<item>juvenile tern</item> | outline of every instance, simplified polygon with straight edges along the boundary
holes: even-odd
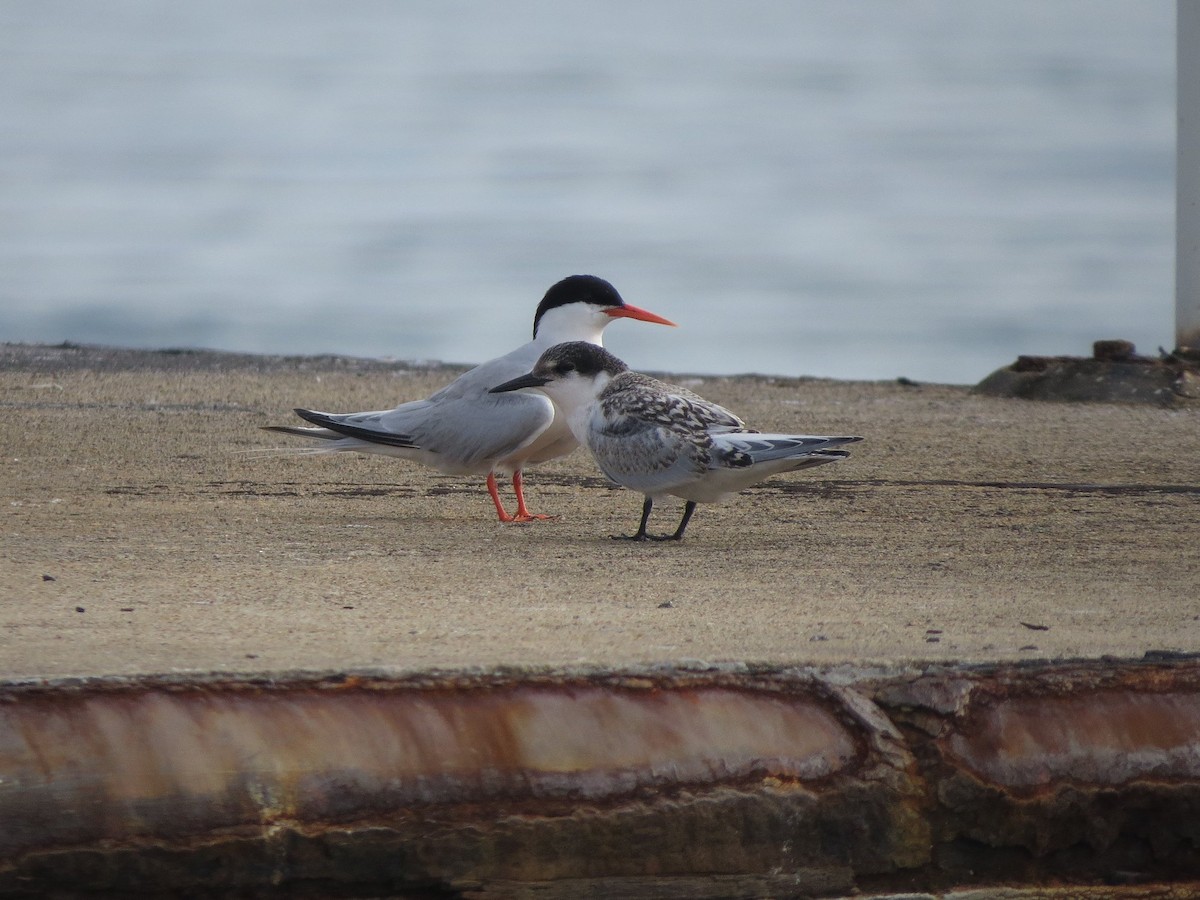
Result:
[[[776,474],[839,461],[850,454],[835,448],[862,438],[760,433],[747,427],[736,414],[687,390],[629,370],[626,364],[599,346],[582,342],[569,342],[547,349],[528,373],[492,388],[493,393],[506,393],[532,387],[552,399],[578,441],[589,449],[603,473],[615,482],[646,495],[638,532],[614,537],[636,540],[681,540],[698,502],[713,502]],[[670,494],[686,500],[682,519],[674,534],[650,535],[646,530],[654,499]]]
[[[625,302],[609,282],[591,275],[572,275],[554,284],[542,298],[534,316],[532,340],[507,354],[473,368],[426,399],[404,403],[391,410],[336,414],[296,408],[295,413],[315,426],[265,426],[269,430],[325,441],[319,452],[353,451],[394,456],[422,463],[447,474],[487,474],[487,487],[501,522],[521,522],[550,517],[529,513],[523,493],[522,470],[528,465],[565,455],[579,445],[566,422],[546,396],[532,393],[500,395],[488,393],[491,387],[529,370],[546,349],[568,340],[600,346],[605,327],[622,316],[667,326],[675,323]],[[517,502],[516,514],[510,516],[500,499],[496,474],[511,474]]]

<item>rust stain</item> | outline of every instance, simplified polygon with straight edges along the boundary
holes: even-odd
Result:
[[[753,776],[811,780],[837,773],[855,758],[859,747],[849,731],[823,703],[804,696],[714,688],[649,691],[566,685],[459,691],[417,690],[132,691],[63,696],[28,695],[0,707],[0,820],[24,823],[0,838],[0,850],[73,840],[118,839],[178,830],[182,833],[282,820],[320,821],[419,804],[510,798],[613,797],[644,786],[717,783]],[[68,820],[39,829],[37,822]]]
[[[1125,665],[1096,660],[1036,666],[939,667],[821,678],[802,670],[594,673],[267,674],[199,679],[171,676],[16,685],[0,693],[0,894],[36,883],[91,889],[102,868],[111,886],[154,884],[172,890],[339,883],[374,896],[399,877],[416,886],[464,887],[599,878],[598,884],[664,876],[784,877],[789,890],[818,894],[873,885],[1028,884],[1167,879],[1194,874],[1200,754],[1200,661],[1150,659]]]
[[[1098,691],[1059,696],[1016,696],[973,709],[945,742],[949,755],[986,780],[1009,787],[1035,787],[1060,780],[1100,784],[1120,784],[1136,778],[1181,779],[1200,777],[1200,693],[1187,691],[1157,693],[1126,691]]]

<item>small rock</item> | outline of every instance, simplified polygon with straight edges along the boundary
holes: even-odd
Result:
[[[85,608],[81,606],[77,606],[74,610],[78,613],[83,613],[87,610]]]
[[[1136,346],[1128,340],[1115,339],[1113,340],[1098,340],[1093,343],[1093,358],[1097,360],[1118,362],[1130,359],[1136,355]]]
[[[56,581],[56,578],[54,576],[47,574],[43,574],[42,577],[43,582],[49,582]]]
[[[670,601],[666,601],[659,604],[657,608],[662,609],[667,609],[674,608],[674,604]]]

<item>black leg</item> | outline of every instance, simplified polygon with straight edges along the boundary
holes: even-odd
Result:
[[[680,523],[676,531],[673,536],[673,540],[681,540],[685,530],[697,506],[696,502],[688,500],[685,505],[685,509]]]
[[[638,531],[633,535],[611,535],[612,539],[617,540],[622,540],[645,541],[650,539],[646,532],[649,517],[653,506],[653,501],[651,497],[647,495],[644,502],[642,515]]]
[[[671,540],[680,541],[682,538],[687,525],[697,506],[695,501],[686,501],[685,507],[681,521],[676,531],[670,535],[654,536],[650,539],[657,540]]]

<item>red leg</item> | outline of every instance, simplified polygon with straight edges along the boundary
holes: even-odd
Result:
[[[514,521],[514,517],[510,516],[505,510],[499,495],[498,488],[494,473],[488,473],[487,480],[487,488],[492,499],[495,505],[498,516],[500,522],[506,523]]]
[[[538,514],[532,514],[528,512],[523,494],[523,481],[521,472],[518,469],[513,475],[512,480],[518,504],[516,516],[512,519],[517,522],[536,520],[545,520],[555,518],[554,516]]]

